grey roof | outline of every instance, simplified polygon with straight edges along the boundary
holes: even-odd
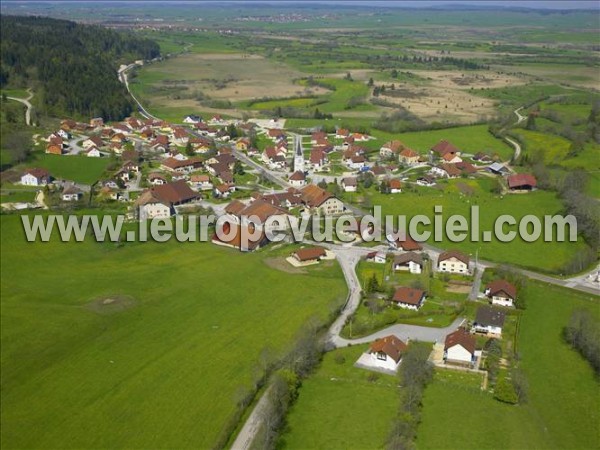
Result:
[[[477,311],[475,321],[476,324],[484,326],[488,326],[489,325],[497,327],[502,327],[504,323],[505,319],[505,312],[499,309],[488,306],[481,306]]]
[[[503,164],[496,162],[489,166],[489,169],[496,172],[500,172],[501,171],[505,168]]]

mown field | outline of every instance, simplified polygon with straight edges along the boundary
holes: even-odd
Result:
[[[38,167],[47,169],[53,177],[77,182],[85,184],[92,184],[100,179],[110,162],[109,158],[92,158],[84,156],[63,156],[40,153],[36,153],[31,160],[22,166],[23,168]]]
[[[598,314],[598,299],[566,289],[529,281],[523,294],[528,302],[520,324],[517,350],[521,359],[521,365],[528,379],[528,401],[525,405],[512,406],[498,402],[465,381],[449,379],[447,375],[439,373],[434,381],[425,391],[422,419],[418,432],[417,446],[423,449],[505,449],[538,448],[586,449],[597,448],[600,443],[600,386],[588,362],[562,340],[562,330],[574,308],[585,307]]]
[[[456,214],[469,218],[471,205],[478,205],[480,217],[480,232],[488,230],[493,232],[495,220],[500,216],[506,214],[513,216],[517,222],[526,215],[531,214],[543,220],[543,216],[558,214],[562,211],[562,204],[555,193],[541,190],[523,195],[497,195],[490,191],[496,180],[488,178],[478,180],[460,179],[449,180],[440,184],[439,189],[418,187],[408,190],[404,190],[401,194],[385,195],[378,192],[373,188],[353,194],[344,194],[344,198],[354,202],[375,206],[381,206],[383,216],[390,215],[396,216],[407,215],[407,224],[414,215],[422,214],[433,220],[435,206],[441,206],[444,219]],[[452,243],[444,234],[442,242],[434,242],[433,233],[429,243],[447,249],[457,248],[474,258],[478,249],[481,259],[533,268],[537,271],[560,272],[561,268],[585,246],[581,238],[576,242],[544,242],[543,237],[535,242],[526,242],[519,237],[510,242],[500,242],[494,236],[491,242],[483,242],[480,235],[479,242],[472,241],[469,236],[463,242]],[[517,231],[517,226],[509,228]],[[427,229],[432,232],[433,227]]]
[[[353,367],[354,363],[369,345],[361,345],[353,347],[336,350],[325,355],[323,361],[314,374],[304,382],[300,390],[300,396],[289,412],[285,429],[277,448],[288,449],[370,449],[383,448],[399,403],[396,377],[377,373],[372,379],[373,373],[366,370]]]
[[[244,254],[210,244],[151,243],[118,245],[94,243],[25,243],[18,215],[1,217],[1,310],[2,368],[1,443],[3,448],[210,448],[236,409],[236,403],[257,372],[256,359],[265,345],[284,352],[304,322],[314,315],[323,318],[346,297],[346,289],[341,272],[333,262],[309,269],[302,273],[286,273],[279,258],[288,251],[268,249],[255,254]]]

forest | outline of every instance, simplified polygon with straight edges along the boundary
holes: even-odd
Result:
[[[131,113],[133,106],[124,87],[117,78],[117,70],[120,64],[140,59],[146,60],[158,57],[160,53],[158,44],[148,39],[138,37],[131,33],[121,33],[98,26],[84,25],[69,21],[37,17],[19,17],[2,15],[0,19],[0,88],[32,88],[35,93],[35,103],[39,113],[51,116],[81,116],[86,117],[99,116],[109,120],[119,120]]]

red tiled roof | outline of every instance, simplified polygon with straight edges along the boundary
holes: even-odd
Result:
[[[322,257],[326,256],[326,250],[321,247],[307,247],[309,248],[304,248],[297,250],[294,254],[298,260],[302,262],[307,261],[318,259]]]
[[[379,338],[372,343],[370,347],[369,353],[378,353],[382,352],[389,356],[397,362],[401,359],[402,353],[406,350],[407,346],[404,342],[394,335],[390,335],[383,338]]]
[[[461,328],[450,334],[446,336],[444,349],[446,350],[456,345],[460,345],[472,354],[475,352],[476,342],[475,337],[465,330]]]
[[[456,153],[461,151],[452,144],[446,140],[442,140],[439,142],[431,148],[431,150],[442,155],[446,154],[447,153]]]
[[[498,279],[490,283],[486,286],[486,290],[490,290],[489,295],[493,296],[499,293],[504,293],[514,300],[516,297],[516,287],[512,284],[507,281],[502,279]]]
[[[517,188],[522,186],[526,186],[537,187],[537,181],[535,177],[530,174],[523,173],[519,174],[510,175],[507,179],[508,184],[509,188]]]
[[[421,302],[425,294],[424,290],[406,287],[400,287],[396,289],[392,301],[406,304],[418,306]]]

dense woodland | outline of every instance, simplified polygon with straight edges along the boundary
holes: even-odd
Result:
[[[56,116],[98,116],[115,120],[123,118],[131,112],[133,107],[124,87],[118,80],[116,72],[119,64],[139,59],[152,59],[160,55],[158,44],[150,40],[96,26],[83,25],[68,21],[37,17],[0,16],[0,87],[33,87],[36,96],[35,103],[40,114]]]

